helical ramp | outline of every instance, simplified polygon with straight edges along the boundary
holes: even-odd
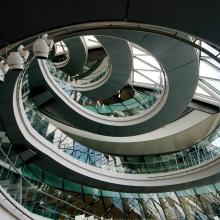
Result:
[[[44,130],[37,126],[43,124],[54,126],[75,144],[77,140],[86,147],[108,154],[113,158],[119,156],[136,156],[159,153],[163,154],[181,151],[198,144],[202,141],[202,137],[211,135],[215,132],[219,124],[219,113],[214,114],[204,113],[194,110],[186,115],[182,114],[191,101],[197,86],[199,73],[197,52],[190,37],[181,32],[178,36],[171,36],[170,32],[164,34],[160,32],[141,29],[137,30],[124,29],[111,27],[105,28],[93,28],[98,30],[80,30],[62,33],[64,40],[87,35],[94,35],[102,45],[110,58],[111,67],[110,76],[106,82],[93,90],[81,92],[81,95],[96,102],[111,97],[126,86],[132,69],[131,55],[128,42],[136,44],[151,54],[159,62],[164,74],[163,90],[159,99],[148,108],[140,113],[123,117],[110,117],[92,112],[80,103],[70,97],[78,94],[70,83],[60,81],[50,73],[50,61],[32,59],[26,71],[20,75],[9,72],[6,80],[1,89],[1,102],[4,107],[0,112],[2,121],[7,131],[8,136],[17,147],[21,154],[26,155],[26,159],[38,166],[42,167],[53,173],[79,183],[87,183],[92,187],[131,192],[151,192],[166,191],[173,189],[186,188],[194,184],[207,184],[210,177],[215,181],[219,181],[219,154],[205,160],[181,169],[151,174],[143,172],[135,173],[127,173],[122,169],[119,173],[116,168],[106,172],[105,168],[92,165],[78,160],[59,147],[55,147],[53,134],[47,136],[50,129]],[[195,136],[187,142],[181,142],[181,135],[187,136],[192,131]],[[184,126],[178,129],[179,134],[175,133],[176,124],[184,122]],[[33,116],[39,118],[39,125],[29,119]],[[162,149],[161,144],[164,139],[169,146]],[[202,131],[196,133],[196,130],[201,129],[206,125]],[[10,116],[10,121],[7,120],[6,113]],[[60,40],[57,33],[53,36]],[[152,144],[153,148],[144,147]],[[157,135],[163,132],[162,137]],[[64,92],[65,88],[70,94]]]

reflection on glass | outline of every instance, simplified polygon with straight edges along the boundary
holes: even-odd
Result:
[[[200,142],[194,145],[180,151],[174,153],[143,156],[124,156],[122,157],[105,154],[89,148],[77,142],[70,138],[64,133],[55,127],[45,119],[43,115],[39,113],[29,97],[28,77],[25,75],[22,82],[23,102],[26,114],[33,128],[40,134],[57,147],[62,150],[70,156],[85,163],[98,167],[105,170],[116,172],[137,174],[148,173],[160,173],[174,171],[192,167],[193,166],[200,164],[218,156],[220,151],[220,145],[219,128],[218,128],[206,138]]]

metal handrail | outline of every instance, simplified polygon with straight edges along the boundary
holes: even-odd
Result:
[[[149,159],[153,159],[154,163],[145,161],[141,162],[127,162],[123,161],[122,160],[120,164],[114,164],[114,160],[110,161],[101,159],[104,157],[98,158],[96,162],[91,162],[88,164],[104,169],[109,170],[113,169],[115,172],[132,173],[139,173],[137,174],[146,173],[155,173],[166,172],[174,170],[179,170],[187,167],[191,167],[195,165],[199,164],[215,157],[220,153],[220,149],[216,148],[214,148],[210,151],[213,153],[211,157],[209,154],[208,158],[205,158],[201,157],[201,161],[199,158],[200,154],[189,162],[189,163],[184,161],[176,166],[176,168],[162,165],[164,163],[166,163],[170,161],[168,160],[162,160],[162,158],[174,156],[176,160],[180,157],[178,156],[188,152],[192,147],[192,151],[196,145],[196,144],[186,149],[173,153],[168,154],[168,155],[152,156],[144,156]],[[61,142],[61,145],[59,144],[58,147],[59,148],[64,150],[64,152],[68,153],[68,150],[72,148],[76,148],[77,146],[74,147],[74,139],[70,144]],[[215,137],[214,133],[218,132],[218,127],[216,132],[216,130],[207,137],[208,139],[211,137]],[[41,113],[34,115],[41,120]],[[133,170],[128,166],[138,166]],[[84,154],[88,153],[88,151],[84,150],[85,151],[81,150],[81,153],[85,153]],[[160,164],[160,168],[155,169],[156,164],[157,165]],[[102,155],[102,153],[97,151],[93,151],[98,154]],[[33,107],[29,105],[30,109],[34,110]],[[43,123],[46,127],[47,126],[49,125],[45,124],[42,120],[42,125]],[[81,161],[79,158],[74,156],[76,160],[77,159]],[[57,137],[57,142],[59,142],[60,143],[59,138]],[[210,146],[208,142],[206,146]],[[82,146],[88,149],[90,149],[85,146]],[[85,161],[84,161],[82,162],[89,163]],[[62,135],[61,133],[62,138],[64,138]],[[199,150],[200,146],[198,146]],[[205,142],[205,140],[202,141]],[[101,164],[98,163],[101,162]],[[65,134],[64,135],[66,138]],[[146,166],[148,167],[143,167]]]
[[[67,202],[47,193],[39,189],[34,185],[30,182],[29,181],[27,178],[20,174],[20,172],[18,170],[10,160],[0,146],[0,150],[1,152],[4,156],[10,165],[14,170],[17,174],[21,175],[22,180],[26,181],[32,188],[33,189],[40,193],[41,193],[51,198],[61,202],[75,209],[76,209],[81,212],[88,215],[93,216],[99,219],[101,219],[101,217],[95,215],[89,212],[85,211],[78,207]],[[60,214],[64,216],[66,215]],[[67,217],[69,218],[70,217],[66,216]],[[70,219],[75,219],[73,218],[72,218]]]
[[[24,210],[20,209],[19,205],[16,204],[16,202],[12,202],[12,201],[13,200],[9,199],[9,195],[1,189],[3,188],[1,187],[0,186],[0,191],[3,196],[4,196],[5,200],[6,200],[18,210],[20,211],[18,212],[20,212],[25,216],[32,220],[35,220],[35,218],[34,218],[28,214]]]

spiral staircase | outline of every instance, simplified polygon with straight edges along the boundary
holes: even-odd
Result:
[[[14,3],[21,10],[22,18],[31,18],[21,25],[17,20],[13,21],[18,30],[16,34],[10,27],[12,23],[10,18],[0,37],[1,59],[6,60],[8,53],[17,49],[22,43],[25,49],[31,52],[29,58],[24,61],[25,70],[18,72],[9,69],[0,89],[0,215],[5,219],[165,219],[220,219],[220,172],[220,115],[219,62],[220,54],[217,21],[219,14],[217,10],[218,1],[209,6],[202,3],[174,3],[170,5],[162,1],[153,3],[129,1],[103,1],[96,0],[92,2],[81,0],[74,7],[67,1],[58,4],[46,1],[41,9],[38,4],[34,10],[28,2]],[[36,39],[42,36],[44,31],[55,43],[47,59],[37,59],[31,49]],[[91,48],[86,40],[91,35],[96,46]],[[15,12],[14,6],[12,10],[3,10],[3,17],[7,13],[7,17]],[[60,20],[54,19],[54,10],[59,8]],[[40,10],[41,15],[37,21],[32,17]],[[2,3],[5,9],[9,8],[9,2]],[[160,75],[158,82],[155,75],[156,71]],[[193,10],[199,4],[200,10]],[[64,50],[59,54],[60,45]],[[137,77],[139,73],[140,81],[135,81]],[[160,16],[155,15],[156,9]]]

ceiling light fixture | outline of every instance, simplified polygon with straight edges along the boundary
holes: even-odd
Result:
[[[48,59],[49,53],[52,49],[54,44],[54,41],[52,39],[48,39],[48,35],[46,34],[44,34],[41,38],[37,39],[33,45],[33,52],[35,57],[39,59]]]

